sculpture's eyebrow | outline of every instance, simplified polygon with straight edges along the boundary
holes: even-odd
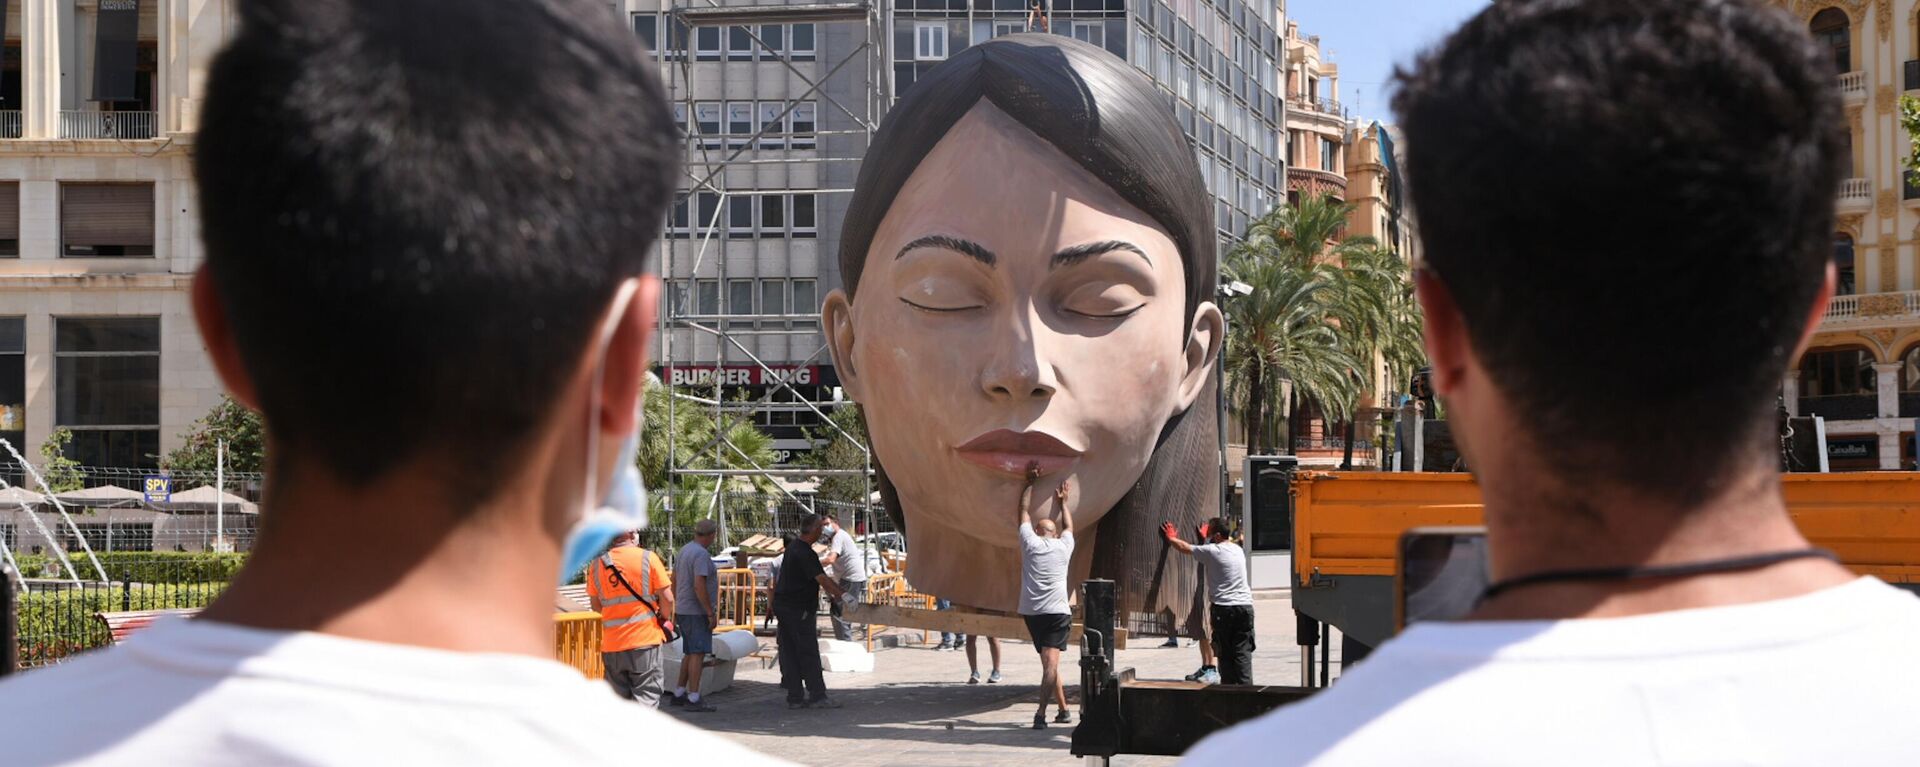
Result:
[[[1113,251],[1127,251],[1138,255],[1152,267],[1152,262],[1143,249],[1129,242],[1117,240],[1105,240],[1073,246],[1062,250],[1052,256],[1050,268],[1057,268],[1071,265],[1092,257]]]
[[[937,234],[923,236],[908,243],[896,255],[896,260],[910,251],[921,248],[936,248],[948,250],[968,256],[990,267],[996,265],[997,257],[994,253],[978,243],[954,236]]]

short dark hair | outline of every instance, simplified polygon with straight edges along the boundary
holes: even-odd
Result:
[[[1225,517],[1215,516],[1208,519],[1205,523],[1210,534],[1216,533],[1224,537],[1230,537],[1230,527]]]
[[[827,517],[823,515],[815,513],[808,513],[802,517],[800,523],[797,533],[801,536],[815,529],[827,521]]]
[[[1829,260],[1844,135],[1834,69],[1802,28],[1784,14],[1745,0],[1538,0],[1494,3],[1396,78],[1401,89],[1393,101],[1404,135],[1408,187],[1424,247],[1425,266],[1451,291],[1476,351],[1559,479],[1575,487],[1607,483],[1683,505],[1708,497],[1767,450],[1776,396]],[[1702,342],[1671,339],[1674,328]]]
[[[676,175],[671,118],[660,84],[634,37],[608,16],[606,5],[585,0],[491,0],[458,8],[421,0],[243,2],[241,30],[211,66],[195,159],[207,260],[275,445],[311,458],[350,484],[369,483],[403,460],[430,454],[460,467],[446,482],[465,500],[487,497],[552,406],[622,279],[642,274]]]

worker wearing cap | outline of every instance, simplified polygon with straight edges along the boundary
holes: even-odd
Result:
[[[1205,543],[1197,546],[1181,539],[1171,521],[1162,525],[1163,536],[1174,549],[1196,557],[1202,565],[1210,604],[1210,631],[1213,647],[1219,666],[1219,680],[1225,684],[1253,684],[1251,661],[1255,646],[1252,594],[1247,579],[1246,557],[1241,547],[1229,539],[1226,522],[1222,517],[1212,517],[1197,530]]]
[[[674,603],[672,583],[662,560],[639,546],[636,532],[629,531],[613,541],[611,548],[588,566],[586,581],[591,608],[601,614],[601,646],[605,677],[619,696],[649,705],[657,705],[663,692],[661,648],[666,640],[666,617],[673,614]]]

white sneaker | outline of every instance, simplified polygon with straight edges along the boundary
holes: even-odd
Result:
[[[980,683],[981,679],[979,672],[975,671],[970,674],[967,684],[972,685],[976,685]]]

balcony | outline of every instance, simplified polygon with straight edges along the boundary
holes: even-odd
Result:
[[[143,111],[108,112],[85,110],[61,110],[60,115],[61,138],[73,139],[135,140],[155,138],[156,133],[156,112]]]
[[[21,110],[0,110],[0,138],[19,138],[23,136],[23,116]]]
[[[1844,97],[1850,100],[1857,99],[1864,100],[1867,88],[1866,75],[1865,71],[1855,71],[1839,74],[1839,80],[1840,87]]]
[[[1872,207],[1872,192],[1870,180],[1865,178],[1848,178],[1842,180],[1837,196],[1837,205],[1840,210],[1847,211],[1864,212]]]
[[[1800,397],[1799,402],[1799,414],[1803,416],[1820,416],[1828,420],[1870,420],[1878,417],[1878,395],[1871,393],[1864,394]]]
[[[1289,104],[1296,109],[1339,117],[1343,120],[1347,118],[1347,113],[1338,101],[1332,97],[1311,98],[1304,96],[1295,96],[1288,99]]]
[[[1826,330],[1852,326],[1883,324],[1920,318],[1920,291],[1835,296],[1823,318],[1821,329]]]
[[[1345,178],[1332,172],[1292,167],[1287,167],[1287,190],[1301,192],[1303,197],[1324,194],[1344,200],[1346,196],[1347,183]]]

